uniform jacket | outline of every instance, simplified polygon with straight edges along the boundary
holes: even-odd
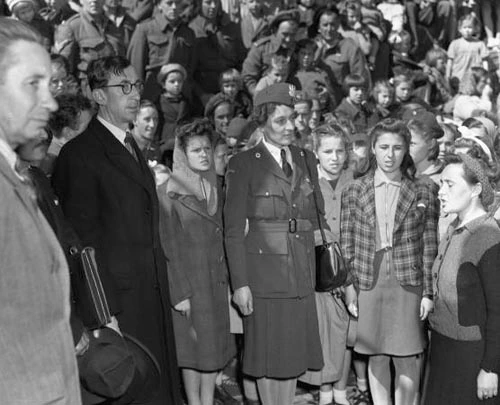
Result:
[[[55,36],[55,52],[65,56],[69,61],[71,70],[75,75],[79,72],[84,74],[90,61],[102,57],[116,55],[125,56],[127,48],[130,42],[136,23],[131,17],[126,14],[123,21],[119,27],[118,27],[106,17],[103,17],[103,26],[99,27],[89,14],[88,15],[84,10],[70,18],[59,27]]]
[[[83,133],[63,146],[60,152],[52,179],[56,192],[60,199],[65,214],[85,246],[94,246],[101,277],[111,311],[117,318],[121,329],[137,338],[149,348],[158,360],[163,373],[162,396],[163,403],[180,404],[178,380],[170,310],[166,260],[160,244],[158,226],[159,220],[158,203],[153,176],[138,147],[134,143],[138,163],[126,149],[95,117]]]
[[[412,181],[403,176],[396,210],[393,234],[392,251],[393,263],[396,276],[401,285],[419,286],[423,284],[423,295],[432,298],[432,265],[437,252],[437,227],[439,212],[437,196],[431,190],[425,182]],[[351,183],[342,193],[341,228],[341,246],[351,271],[360,289],[365,290],[371,289],[374,284],[374,272],[373,265],[375,256],[376,224],[375,204],[374,171],[370,171],[367,175]]]
[[[356,132],[363,132],[367,131],[370,114],[364,106],[357,106],[349,102],[347,98],[344,98],[340,104],[335,110],[336,113],[342,114],[349,118],[355,126]]]
[[[128,14],[137,22],[140,22],[148,18],[152,15],[154,7],[154,2],[151,0],[124,0],[121,5],[126,9]]]
[[[75,352],[69,322],[70,309],[69,296],[69,272],[63,253],[55,236],[36,203],[2,155],[0,159],[0,307],[0,345],[2,349],[0,353],[0,402],[7,404],[39,404],[76,405],[81,404]]]
[[[246,58],[243,63],[242,70],[242,76],[245,84],[249,92],[253,95],[256,84],[271,66],[271,59],[274,54],[280,53],[291,58],[290,72],[294,70],[296,64],[295,63],[294,50],[282,48],[280,40],[274,35],[270,35],[259,40],[253,45],[248,53]]]
[[[154,80],[156,83],[156,75],[163,64],[171,63],[179,63],[191,74],[195,64],[195,39],[193,31],[185,24],[181,23],[174,27],[167,20],[159,10],[152,17],[137,25],[136,29],[131,40],[127,55],[132,64],[141,78],[146,79],[147,73],[151,72],[154,76]]]
[[[222,72],[230,68],[235,68],[239,70],[245,55],[245,50],[242,42],[240,29],[238,25],[230,20],[226,14],[222,14],[215,25],[208,22],[207,19],[200,15],[196,16],[189,25],[196,37],[196,49],[198,56],[197,64],[194,75],[197,83],[205,93],[216,94],[219,90],[219,77]]]
[[[226,180],[226,200],[224,212],[226,249],[233,290],[248,285],[255,296],[266,298],[283,298],[302,297],[314,292],[315,272],[314,245],[313,229],[318,229],[313,194],[315,189],[321,217],[325,214],[323,200],[319,187],[315,159],[313,155],[294,146],[290,146],[293,162],[293,176],[290,182],[263,143],[259,143],[256,147],[236,155],[229,162]],[[311,221],[312,226],[294,233],[289,232],[288,221],[293,218]],[[278,230],[272,229],[278,219],[286,229]],[[313,178],[308,175],[305,163],[305,157],[311,170]],[[247,220],[249,225],[248,235],[244,235]]]
[[[248,13],[242,16],[240,24],[241,28],[241,32],[243,43],[246,49],[250,49],[253,43],[265,35],[269,28],[269,22],[266,16],[262,16],[258,21],[256,26],[253,25],[253,19],[252,14]]]

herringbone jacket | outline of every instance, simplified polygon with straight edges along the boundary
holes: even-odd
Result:
[[[419,180],[412,181],[403,176],[395,217],[392,246],[393,262],[395,274],[401,285],[417,286],[423,284],[423,295],[432,298],[432,275],[431,270],[437,251],[437,227],[439,212],[437,197],[427,182]],[[375,256],[376,224],[375,203],[374,172],[370,171],[367,175],[351,183],[342,193],[341,228],[341,246],[350,270],[359,289],[366,290],[373,288],[375,282],[373,265]]]

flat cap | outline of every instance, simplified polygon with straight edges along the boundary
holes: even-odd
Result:
[[[286,83],[277,83],[267,87],[256,93],[254,101],[254,106],[258,106],[264,104],[271,103],[275,103],[285,105],[292,107],[294,106],[296,99],[295,95],[296,93],[296,89],[293,85]]]

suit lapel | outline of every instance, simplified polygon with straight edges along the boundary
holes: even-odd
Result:
[[[397,206],[396,211],[394,224],[394,228],[393,232],[396,232],[402,223],[414,201],[416,194],[413,184],[411,181],[404,177],[402,179],[400,192]]]
[[[136,162],[134,158],[124,146],[116,139],[114,135],[95,118],[91,122],[88,129],[102,144],[105,152],[111,163],[120,169],[120,171],[151,192],[152,185],[150,180],[144,170],[147,165],[140,151],[135,142],[132,143],[138,159]]]

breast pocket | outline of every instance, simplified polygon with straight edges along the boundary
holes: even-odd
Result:
[[[164,60],[167,56],[167,52],[170,42],[170,38],[165,35],[149,35],[147,38],[148,41],[149,51],[150,64],[153,65],[159,62]]]
[[[265,181],[260,184],[253,190],[251,200],[249,217],[254,217],[260,219],[264,218],[279,219],[286,218],[288,210],[286,199],[283,189],[276,183],[272,181]]]
[[[100,37],[91,37],[82,39],[79,43],[81,51],[81,59],[89,62],[92,60],[102,57],[114,55],[114,51],[111,45],[102,38]]]
[[[248,275],[251,289],[258,295],[265,296],[269,294],[280,293],[286,293],[289,289],[288,242],[286,233],[280,232],[250,232],[247,237],[245,242],[246,246]]]

